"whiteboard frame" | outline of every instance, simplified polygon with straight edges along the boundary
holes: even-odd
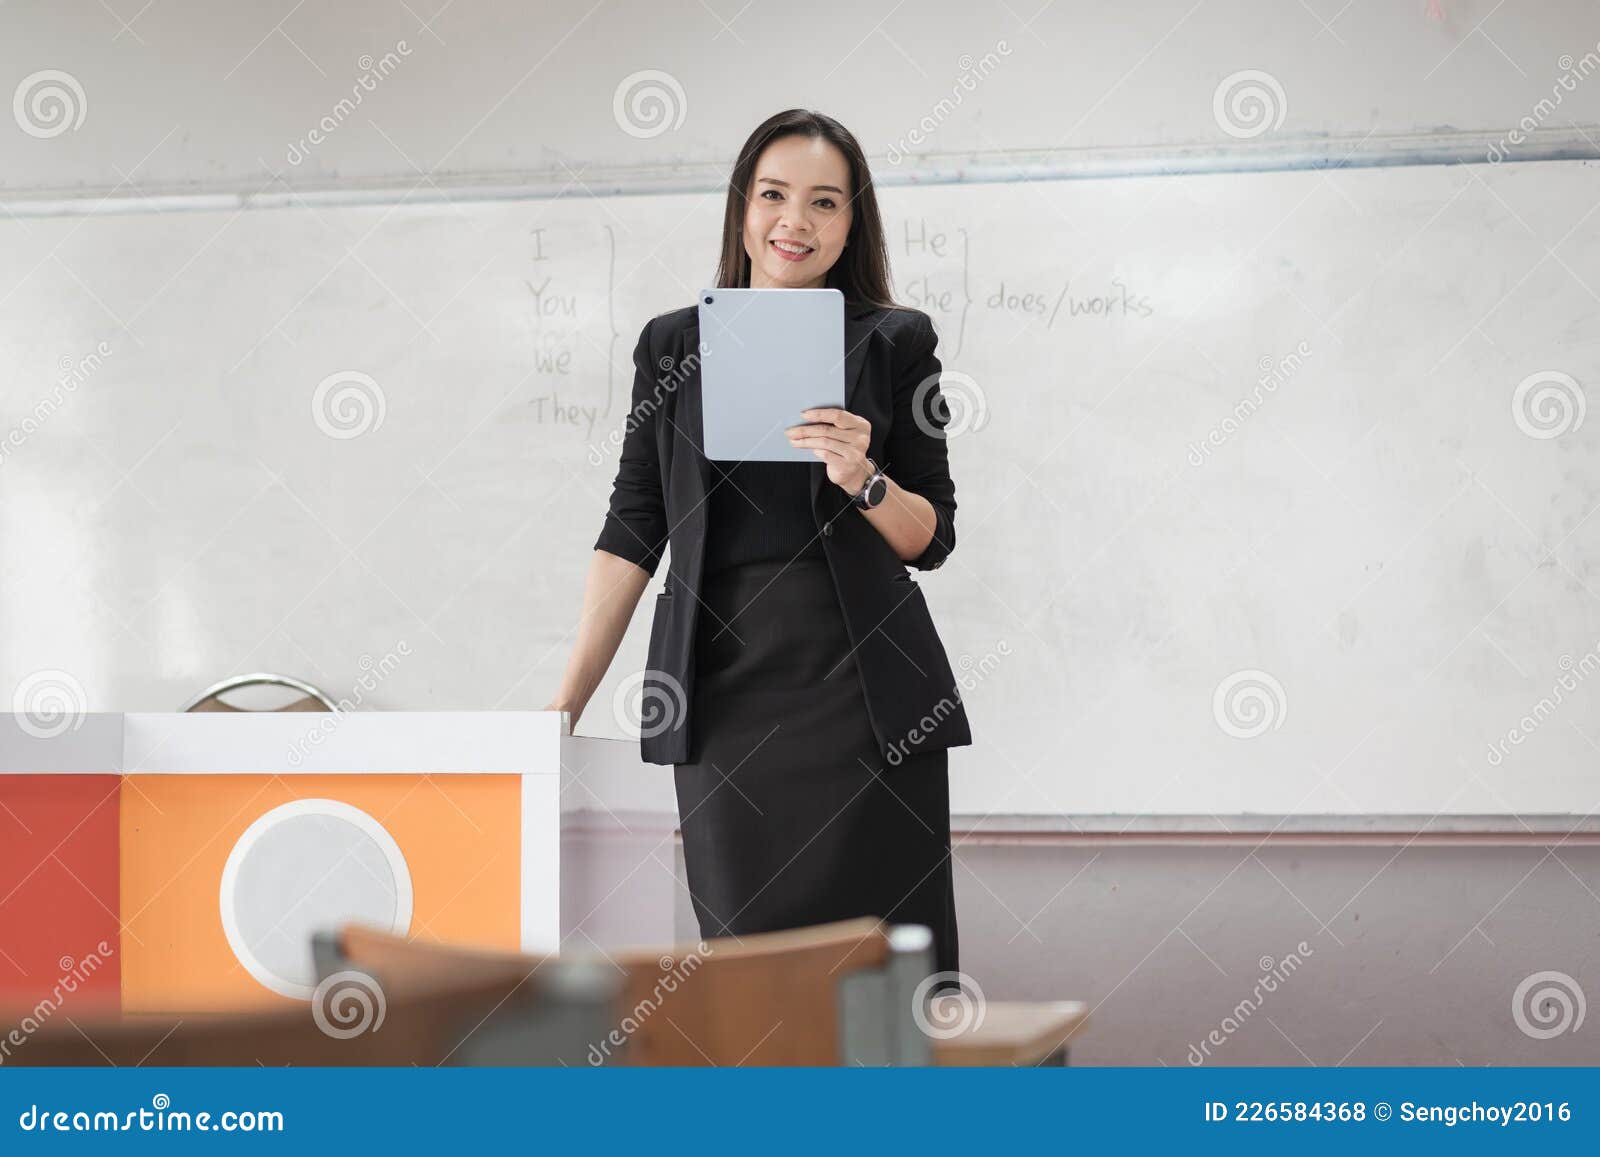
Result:
[[[1516,163],[1581,160],[1599,161],[1593,141],[1600,136],[1600,122],[1563,129],[1434,132],[1266,137],[1256,140],[986,153],[925,153],[900,166],[879,157],[871,158],[874,184],[880,187],[1002,183],[1187,174],[1495,163],[1489,155],[1515,132],[1525,139],[1503,159]],[[503,200],[543,200],[724,192],[727,178],[726,164],[716,162],[657,166],[605,166],[585,170],[587,180],[575,191],[569,169],[517,172],[471,178],[355,179],[323,185],[249,189],[209,189],[148,183],[135,193],[123,194],[121,185],[111,188],[13,190],[0,203],[6,214],[19,218],[151,212],[232,211],[302,207]]]

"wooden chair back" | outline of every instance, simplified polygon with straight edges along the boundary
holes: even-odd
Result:
[[[537,1064],[579,1064],[583,1049],[609,1022],[619,986],[613,970],[564,962],[546,971],[538,983],[512,985],[492,974],[439,977],[403,992],[385,991],[360,974],[323,984],[311,1004],[295,1008],[216,1014],[122,1014],[107,1007],[62,1009],[8,1050],[4,1063],[28,1066],[263,1066]],[[33,1010],[0,1010],[0,1023],[20,1024]]]
[[[670,1065],[835,1065],[843,1063],[925,1063],[929,1051],[907,1032],[912,1003],[907,985],[928,962],[926,929],[886,930],[880,921],[866,917],[806,928],[655,949],[631,949],[592,957],[619,973],[621,983],[611,1022],[586,1056],[589,1064]],[[316,952],[321,973],[354,968],[373,975],[400,993],[449,975],[514,986],[567,957],[538,957],[407,939],[359,925],[349,925],[320,939]],[[911,943],[898,952],[892,936],[912,932]]]

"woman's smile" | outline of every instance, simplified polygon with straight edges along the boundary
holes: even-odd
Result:
[[[814,248],[801,242],[794,242],[787,239],[775,239],[768,243],[781,257],[788,261],[796,262],[804,260],[815,252]]]

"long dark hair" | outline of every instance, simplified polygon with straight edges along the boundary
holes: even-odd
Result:
[[[841,151],[849,163],[853,216],[845,247],[825,278],[826,287],[841,290],[848,308],[869,305],[901,309],[892,297],[886,243],[874,187],[866,158],[855,137],[840,122],[820,112],[793,108],[774,115],[757,127],[742,147],[729,179],[724,218],[722,248],[716,278],[718,288],[748,288],[752,264],[743,244],[744,219],[755,166],[764,149],[774,141],[796,134],[829,141]]]

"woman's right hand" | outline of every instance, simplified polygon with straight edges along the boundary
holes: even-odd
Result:
[[[567,725],[564,733],[571,736],[574,732],[583,707],[575,707],[568,702],[557,700],[547,704],[542,710],[549,711],[558,711],[567,713]]]

